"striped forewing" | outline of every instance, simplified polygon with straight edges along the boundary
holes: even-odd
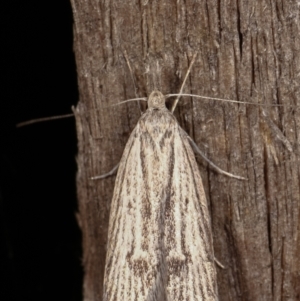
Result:
[[[108,237],[108,247],[106,260],[103,301],[170,301],[217,300],[216,277],[210,220],[206,199],[201,179],[195,158],[185,132],[178,124],[174,116],[165,108],[151,108],[140,118],[127,143],[121,160],[115,185],[111,208]]]

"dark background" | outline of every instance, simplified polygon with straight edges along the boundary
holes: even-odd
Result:
[[[76,105],[78,97],[72,35],[72,14],[70,2],[66,0],[37,1],[19,1],[5,1],[5,8],[1,3],[1,72],[2,76],[0,94],[0,244],[1,259],[0,264],[0,300],[81,300],[82,273],[81,260],[81,235],[75,219],[77,208],[75,180],[76,172],[76,138],[74,118],[40,123],[17,129],[15,125],[21,121],[48,116],[70,113],[72,105]]]

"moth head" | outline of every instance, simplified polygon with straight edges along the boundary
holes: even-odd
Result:
[[[148,99],[148,108],[160,109],[165,108],[165,97],[160,91],[156,90],[154,90],[150,95]]]

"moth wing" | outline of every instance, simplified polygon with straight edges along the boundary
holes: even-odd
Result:
[[[168,279],[167,290],[168,300],[188,300],[192,301],[209,300],[218,300],[216,285],[216,273],[215,269],[211,225],[205,194],[201,178],[195,158],[194,153],[187,138],[187,134],[178,125],[178,129],[174,133],[174,158],[173,167],[171,175],[172,179],[170,197],[165,209],[167,213],[165,224],[165,238],[167,270]]]
[[[149,112],[142,117],[130,137],[124,151],[119,168],[112,202],[109,227],[109,237],[105,271],[104,288],[104,300],[115,301],[125,300],[148,301],[163,301],[204,300],[208,301],[217,300],[216,281],[210,219],[201,178],[195,158],[186,134],[180,127],[171,113],[158,112],[154,113]]]
[[[147,212],[149,204],[149,189],[143,168],[149,163],[147,155],[141,154],[145,149],[145,137],[141,133],[140,123],[138,123],[131,135],[126,145],[119,167],[113,196],[109,223],[108,248],[106,257],[106,261],[104,283],[104,300],[145,301],[151,301],[166,300],[163,295],[164,291],[159,268],[161,266],[159,256],[159,236],[158,238],[159,226],[153,221],[155,213],[149,215]],[[153,233],[147,233],[151,227]],[[151,218],[153,224],[150,228]]]

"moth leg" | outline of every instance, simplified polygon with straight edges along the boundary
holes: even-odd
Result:
[[[189,141],[193,148],[194,148],[195,152],[202,156],[204,160],[205,160],[217,171],[221,174],[223,174],[229,177],[235,178],[241,180],[247,180],[246,178],[229,173],[223,170],[217,166],[211,161],[207,158],[205,156],[201,150],[200,150],[196,144],[192,139],[192,138],[187,135],[187,137]]]
[[[129,71],[130,71],[131,78],[133,83],[135,95],[136,99],[137,97],[138,99],[137,90],[134,77],[133,73],[129,60],[126,50],[124,50],[123,54],[127,63]],[[141,116],[143,112],[142,111],[141,104],[142,103],[138,102],[138,106]]]
[[[198,52],[197,52],[195,53],[194,53],[193,57],[187,72],[186,74],[183,82],[177,97],[172,106],[171,111],[173,113],[176,107],[180,97],[180,94],[182,94],[183,89],[185,85],[185,83],[190,73],[192,67],[194,63]]]
[[[114,168],[107,173],[97,176],[93,177],[91,177],[91,180],[103,179],[110,176],[114,175],[117,171],[118,168],[120,164],[120,161]]]
[[[265,125],[266,123],[272,131],[272,134],[280,141],[281,141],[288,150],[288,151],[292,153],[293,152],[293,148],[290,142],[279,128],[270,118],[267,113],[263,110],[263,113],[261,114],[263,118],[262,119]]]
[[[225,269],[225,266],[215,257],[214,256],[214,260],[216,264],[216,265],[223,269]]]

